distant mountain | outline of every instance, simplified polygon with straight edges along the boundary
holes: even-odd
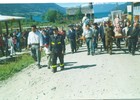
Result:
[[[3,15],[16,15],[20,16],[19,15],[21,16],[32,15],[30,14],[35,15],[42,15],[45,11],[46,13],[48,9],[53,9],[59,11],[60,11],[60,12],[65,14],[66,13],[66,9],[54,3],[25,3],[21,4],[21,3],[19,4],[0,4],[0,14]]]
[[[64,14],[66,14],[66,8],[60,6],[54,3],[18,3],[20,4],[16,3],[18,4],[0,4],[0,14],[3,15],[8,15],[23,16],[28,17],[26,16],[30,17],[31,14],[34,17],[38,16],[42,16],[44,13],[48,11],[48,9],[52,9],[62,12]],[[103,3],[101,4],[97,4],[93,5],[95,16],[96,17],[104,17],[108,16],[108,15],[112,10],[116,10],[116,9],[124,11],[126,11],[127,5],[131,3],[118,4],[116,3]]]
[[[131,4],[129,3],[131,2],[127,2],[123,4],[119,4],[111,3],[113,4],[109,3],[99,4],[94,5],[94,12],[96,13],[109,12],[113,10],[117,10],[115,9],[125,11],[127,9],[127,5]]]

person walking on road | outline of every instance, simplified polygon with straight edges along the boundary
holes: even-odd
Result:
[[[105,50],[106,50],[105,37],[104,28],[104,24],[105,23],[101,22],[99,27],[99,31],[100,37],[102,41],[104,49]]]
[[[140,32],[140,28],[139,30],[138,24],[139,23],[135,22],[134,21],[133,28],[128,31],[128,48],[129,52],[133,55],[135,55],[136,47],[136,45],[138,41],[138,35]]]
[[[94,55],[93,52],[93,41],[94,35],[92,29],[91,30],[89,23],[88,25],[87,23],[86,28],[83,34],[83,37],[85,37],[87,47],[88,51],[87,55],[91,55],[90,54]]]
[[[94,36],[93,41],[93,54],[95,54],[95,49],[97,49],[98,45],[99,30],[98,25],[99,24],[95,23],[93,25],[93,32]]]
[[[32,46],[31,47],[31,54],[35,61],[37,61],[37,65],[40,70],[41,66],[40,64],[41,58],[41,54],[43,43],[43,41],[41,33],[38,31],[37,30],[36,25],[33,25],[31,26],[32,30],[33,31],[29,32],[28,39],[28,47]]]
[[[68,38],[70,43],[71,49],[71,51],[72,53],[77,52],[76,45],[76,32],[73,27],[73,25],[71,25],[67,26],[71,28],[68,30]]]
[[[62,35],[62,36],[64,40],[64,47],[65,45],[66,32],[63,27],[60,27],[59,30],[58,34]],[[65,51],[67,50],[64,50],[64,55],[65,53]],[[65,47],[63,48],[67,49]]]
[[[62,35],[58,34],[58,29],[59,28],[55,27],[53,29],[53,35],[50,36],[50,49],[52,56],[52,71],[53,73],[57,72],[57,56],[59,58],[60,62],[60,67],[62,71],[64,68],[64,55],[65,47],[64,40]]]
[[[50,37],[49,33],[44,30],[42,31],[43,45],[43,50],[45,51],[47,58],[47,65],[48,69],[50,69],[51,63],[51,53],[49,49],[49,43],[50,45],[49,41],[50,43]]]
[[[110,24],[110,22],[106,22],[106,24],[104,25],[106,25],[104,30],[105,34],[105,38],[106,44],[105,42],[106,45],[107,54],[108,52],[111,56],[112,52],[112,48],[114,35],[113,28]]]

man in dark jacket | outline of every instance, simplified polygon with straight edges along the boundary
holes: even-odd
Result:
[[[64,54],[63,54],[65,50],[65,45],[64,47],[65,43],[64,45],[64,40],[62,36],[63,35],[58,34],[58,29],[59,28],[55,27],[53,29],[53,35],[50,36],[50,50],[52,54],[52,71],[54,74],[57,70],[57,57],[59,57],[60,63],[60,67],[62,71],[64,68]]]
[[[138,35],[140,30],[139,29],[138,24],[136,21],[133,25],[133,29],[132,27],[128,32],[127,37],[128,35],[128,49],[131,54],[132,52],[132,55],[135,55],[136,47],[136,46],[138,39]]]
[[[76,47],[76,32],[73,28],[73,25],[72,25],[67,26],[71,29],[68,30],[68,37],[70,44],[72,53],[77,52]]]

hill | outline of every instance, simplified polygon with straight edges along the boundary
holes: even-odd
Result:
[[[120,4],[110,3],[98,4],[94,5],[94,12],[96,13],[109,12],[113,10],[117,10],[116,9],[124,11],[126,10],[128,4],[129,6],[130,2],[125,2],[127,3]]]
[[[48,9],[53,9],[61,12],[65,14],[66,13],[66,9],[54,3],[24,3],[22,4],[0,4],[0,14],[5,15],[16,15],[20,16],[35,15],[42,15],[45,11],[46,13]]]

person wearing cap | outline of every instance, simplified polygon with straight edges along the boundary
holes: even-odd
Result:
[[[59,58],[60,62],[60,67],[62,71],[64,68],[64,55],[65,47],[64,40],[62,35],[58,34],[58,29],[59,28],[55,27],[53,29],[53,35],[50,36],[50,49],[52,57],[52,71],[53,73],[57,72],[57,58]]]
[[[37,61],[37,64],[38,68],[41,68],[40,62],[41,60],[41,53],[43,45],[43,43],[42,34],[37,30],[36,25],[32,25],[31,27],[32,31],[30,33],[29,31],[28,40],[28,48],[31,47],[31,54],[35,61]]]
[[[75,29],[74,29],[72,24],[67,27],[71,28],[68,30],[68,36],[67,36],[69,40],[70,44],[71,50],[72,53],[77,52],[76,47],[76,33]]]
[[[114,33],[113,28],[109,22],[106,22],[105,25],[104,29],[105,35],[105,41],[107,53],[109,53],[111,56],[112,52],[112,47],[113,43]]]

